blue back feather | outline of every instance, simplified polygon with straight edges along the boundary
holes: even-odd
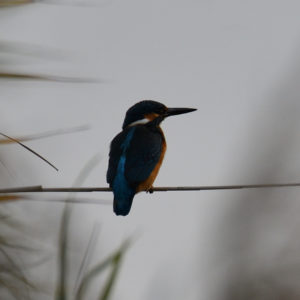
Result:
[[[112,184],[112,188],[114,193],[114,210],[117,215],[126,215],[129,213],[132,203],[133,198],[135,194],[135,190],[130,187],[125,177],[126,152],[129,146],[133,136],[135,129],[136,128],[132,128],[128,133],[125,139],[121,145],[122,152],[119,160],[115,177]]]

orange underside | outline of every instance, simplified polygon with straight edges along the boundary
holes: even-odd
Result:
[[[162,163],[166,150],[166,143],[163,135],[163,138],[162,149],[160,158],[157,164],[146,181],[142,182],[137,188],[137,193],[143,191],[148,191],[152,188],[153,182],[154,182],[156,178]]]

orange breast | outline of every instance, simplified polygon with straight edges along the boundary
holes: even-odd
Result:
[[[152,188],[152,185],[156,178],[160,168],[167,148],[165,139],[162,130],[160,129],[163,139],[162,144],[162,148],[161,155],[158,162],[153,170],[147,180],[141,183],[137,188],[136,192],[147,191]]]

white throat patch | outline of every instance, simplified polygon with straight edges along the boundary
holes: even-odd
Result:
[[[142,119],[135,121],[128,125],[128,126],[132,126],[141,124],[145,124],[149,122],[150,122],[150,120],[146,118]]]

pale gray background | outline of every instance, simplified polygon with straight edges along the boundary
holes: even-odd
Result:
[[[101,161],[84,184],[90,186],[106,186],[107,155],[110,141],[120,130],[126,110],[138,100],[149,99],[160,101],[169,106],[183,106],[199,108],[197,112],[168,119],[162,124],[169,147],[155,186],[249,184],[268,182],[300,182],[300,138],[298,133],[300,77],[299,71],[300,1],[235,1],[231,0],[195,1],[190,0],[118,1],[101,1],[100,5],[81,7],[36,4],[0,11],[0,36],[2,41],[18,41],[39,46],[51,51],[46,58],[34,54],[20,58],[12,53],[5,53],[7,58],[16,61],[15,65],[1,64],[5,69],[64,76],[98,78],[100,82],[89,84],[56,83],[23,81],[1,81],[1,130],[12,136],[34,133],[86,124],[91,124],[91,130],[27,143],[59,167],[58,173],[18,146],[6,146],[0,150],[9,172],[1,165],[4,174],[1,187],[18,185],[71,186],[82,168],[93,155],[100,153]],[[299,189],[274,191],[219,191],[140,194],[135,198],[130,216],[124,218],[114,216],[111,205],[77,205],[72,219],[74,248],[77,252],[76,241],[86,243],[94,222],[102,224],[98,246],[92,262],[98,262],[130,236],[137,236],[136,241],[129,250],[122,268],[113,299],[147,300],[158,299],[224,299],[229,279],[244,273],[255,274],[257,268],[272,258],[272,253],[286,244],[297,229]],[[62,205],[19,203],[14,208],[28,224],[37,224],[42,238],[39,243],[54,254],[46,270],[52,269],[47,278],[37,278],[55,284],[55,249],[58,225],[53,219],[61,213]],[[111,201],[113,195],[104,193],[85,196]]]

